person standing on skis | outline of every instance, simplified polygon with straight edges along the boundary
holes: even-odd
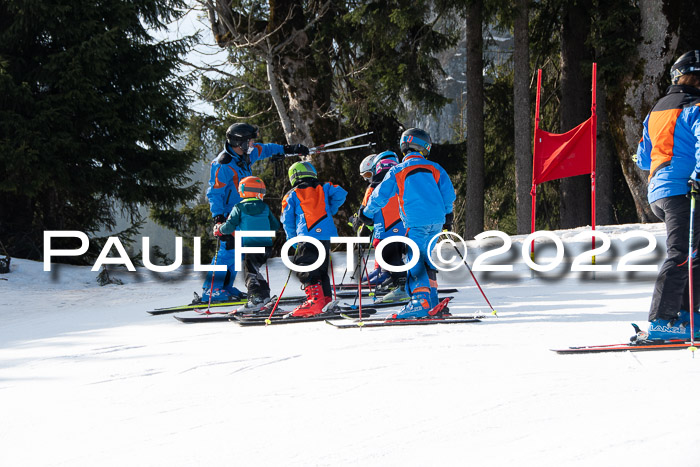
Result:
[[[309,149],[303,145],[256,144],[255,141],[258,137],[258,127],[245,123],[232,124],[227,130],[224,150],[211,162],[209,185],[206,193],[214,223],[217,224],[225,222],[233,208],[242,199],[238,192],[239,182],[244,178],[252,175],[251,168],[252,164],[261,159],[281,160],[285,154],[295,154],[308,155]],[[236,275],[235,266],[234,239],[233,235],[222,235],[218,252],[211,264],[226,265],[227,269],[225,273],[208,273],[202,287],[201,301],[228,301],[241,299],[244,295],[233,285]]]
[[[373,246],[376,248],[380,241],[393,236],[406,236],[406,228],[400,216],[398,194],[390,198],[387,204],[375,213],[372,220],[374,228],[373,233]],[[368,276],[368,281],[373,285],[377,285],[377,292],[386,294],[380,301],[384,302],[409,300],[409,297],[405,290],[406,282],[406,272],[393,272],[383,269],[376,263],[375,268]],[[398,164],[398,157],[393,151],[385,151],[375,156],[373,162],[372,176],[370,178],[370,185],[367,189],[360,210],[364,209],[372,193],[381,183],[391,168]],[[401,242],[394,242],[389,244],[383,249],[382,256],[389,265],[396,266],[403,266],[403,256],[406,246]],[[359,222],[359,212],[355,221]]]
[[[648,339],[690,339],[690,312],[694,310],[694,333],[700,333],[700,315],[697,311],[700,305],[700,261],[694,258],[693,265],[695,309],[690,311],[688,278],[688,264],[690,214],[689,187],[695,192],[700,192],[700,49],[683,54],[671,67],[671,85],[645,118],[643,129],[643,135],[637,150],[637,165],[643,170],[649,170],[648,199],[653,213],[665,223],[667,234],[667,257],[660,270],[656,280],[649,315]],[[697,251],[700,240],[700,210],[696,210],[694,216],[693,251]]]
[[[238,192],[242,199],[232,210],[225,223],[214,225],[214,236],[233,235],[235,231],[277,231],[281,225],[279,221],[272,213],[267,205],[263,201],[266,190],[265,184],[258,176],[249,176],[240,181]],[[264,247],[265,253],[245,253],[243,269],[247,291],[247,304],[237,311],[241,312],[259,312],[270,300],[270,287],[260,270],[270,256],[273,243],[272,237],[242,237],[241,244],[245,247]]]
[[[325,261],[316,269],[309,272],[297,272],[297,276],[303,285],[306,295],[306,301],[291,312],[291,317],[310,317],[321,313],[325,305],[332,301],[332,291],[328,271],[330,256],[330,239],[338,235],[333,217],[346,200],[347,192],[342,188],[329,182],[321,184],[317,177],[317,171],[310,162],[297,162],[290,167],[288,173],[292,189],[283,197],[281,220],[288,240],[297,236],[310,236],[320,241],[325,251]],[[308,242],[298,242],[292,263],[301,266],[313,265],[320,256],[316,246]]]
[[[411,127],[400,136],[400,148],[404,155],[402,162],[390,169],[382,182],[373,192],[365,208],[358,213],[361,220],[367,224],[372,224],[374,215],[390,201],[397,193],[401,218],[408,229],[408,238],[416,243],[420,252],[420,258],[409,271],[406,290],[412,299],[395,315],[397,319],[422,318],[429,316],[430,312],[438,303],[436,272],[431,263],[429,245],[430,240],[444,229],[451,230],[453,221],[453,203],[456,197],[453,185],[445,170],[438,164],[427,160],[431,147],[431,139],[429,134],[423,130]],[[408,260],[412,259],[413,251],[409,249]]]

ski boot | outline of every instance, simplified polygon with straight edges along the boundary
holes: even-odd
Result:
[[[224,289],[216,288],[211,291],[211,302],[221,302],[236,301],[238,298],[233,297]],[[210,290],[207,289],[202,292],[200,299],[202,303],[208,303],[210,299]]]
[[[416,289],[413,294],[410,301],[397,313],[392,315],[387,319],[418,319],[430,317],[433,306],[430,301],[430,294],[428,290],[420,290]]]
[[[269,296],[265,296],[260,294],[250,293],[248,296],[247,303],[243,306],[239,308],[236,312],[240,314],[256,314],[261,312],[271,300]]]
[[[369,273],[367,277],[364,278],[363,282],[368,282],[370,285],[375,286],[381,284],[391,277],[389,271],[385,271],[380,268],[376,268]]]
[[[410,295],[406,291],[406,277],[402,277],[390,282],[389,287],[385,287],[384,290],[389,289],[386,294],[377,301],[381,303],[400,302],[404,302],[410,300]],[[386,282],[381,286],[385,286]]]
[[[677,318],[673,319],[656,319],[650,322],[646,338],[649,340],[657,340],[661,339],[666,340],[690,340],[691,336],[690,323],[690,316],[688,311],[680,311]],[[696,314],[694,317],[694,330],[695,338],[700,338],[700,317]]]
[[[331,298],[329,297],[325,297],[322,288],[321,284],[310,284],[305,287],[306,301],[297,307],[290,313],[286,316],[296,318],[311,317],[322,313],[324,306],[330,302]]]

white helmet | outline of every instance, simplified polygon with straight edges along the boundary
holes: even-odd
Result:
[[[364,158],[360,165],[360,175],[367,180],[371,179],[372,175],[374,175],[374,169],[376,154],[371,154]]]

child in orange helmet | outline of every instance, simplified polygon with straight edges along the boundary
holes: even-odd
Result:
[[[266,190],[264,182],[257,176],[248,176],[241,180],[238,187],[238,191],[242,199],[238,204],[234,206],[226,222],[214,226],[214,235],[234,234],[235,231],[276,231],[281,225],[279,221],[271,212],[269,208],[263,201]],[[240,243],[245,247],[265,247],[265,253],[246,253],[244,257],[244,274],[248,295],[247,304],[238,311],[250,312],[261,311],[270,300],[270,288],[260,270],[270,256],[273,239],[269,237],[244,237]]]

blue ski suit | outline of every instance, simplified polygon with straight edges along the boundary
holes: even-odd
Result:
[[[308,272],[296,272],[297,277],[305,285],[320,283],[325,297],[331,297],[332,291],[328,271],[330,259],[330,238],[338,235],[333,217],[345,201],[347,193],[343,188],[329,183],[321,184],[317,179],[302,179],[283,197],[281,220],[288,240],[297,236],[309,236],[321,241],[324,247],[326,255],[325,260],[318,269]],[[302,266],[314,264],[318,258],[318,252],[314,246],[307,242],[299,242],[296,246],[296,250],[293,263]]]
[[[284,146],[276,144],[263,144],[255,143],[250,154],[237,155],[227,143],[222,152],[211,162],[210,171],[209,187],[206,193],[210,206],[212,217],[222,216],[227,218],[235,205],[242,200],[238,192],[239,181],[248,176],[252,175],[251,165],[257,161],[278,154],[284,154]],[[214,274],[213,290],[222,289],[234,295],[240,294],[233,286],[236,275],[235,264],[234,237],[230,235],[226,235],[221,238],[220,246],[217,255],[211,264],[226,265],[228,270],[225,274],[220,272]],[[202,287],[206,294],[210,291],[212,273],[208,272]]]
[[[428,247],[430,240],[441,231],[445,221],[445,215],[452,212],[456,195],[450,178],[440,165],[425,159],[419,152],[409,152],[403,159],[401,163],[391,168],[382,182],[373,192],[363,212],[368,217],[372,218],[394,195],[398,194],[400,215],[408,230],[408,238],[416,243],[420,252],[420,259],[409,271],[407,283],[407,292],[411,295],[415,292],[429,290],[431,306],[438,305],[436,272],[430,261],[431,252]],[[412,259],[413,253],[409,247],[408,260]]]
[[[347,192],[339,186],[328,183],[322,184],[316,180],[312,181],[303,181],[290,190],[284,197],[282,201],[282,208],[281,221],[288,239],[301,235],[308,236],[321,240],[329,240],[339,234],[332,218],[345,201]]]

